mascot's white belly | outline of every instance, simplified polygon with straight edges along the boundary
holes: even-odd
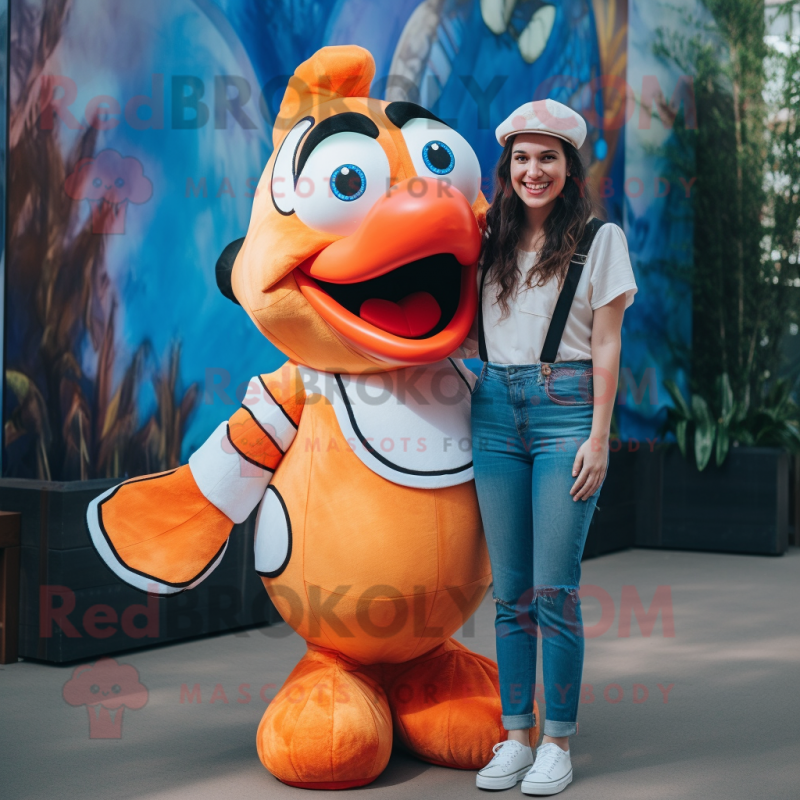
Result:
[[[458,359],[448,359],[434,364],[379,373],[356,375],[323,373],[304,367],[300,368],[308,398],[321,394],[332,404],[342,433],[358,457],[370,470],[396,484],[418,488],[440,488],[458,485],[473,480],[470,400],[476,376]]]

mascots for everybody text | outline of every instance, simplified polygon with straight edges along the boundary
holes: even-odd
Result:
[[[430,763],[466,769],[482,768],[502,738],[496,664],[450,638],[477,607],[492,579],[473,482],[470,437],[470,389],[475,379],[459,360],[448,358],[464,341],[476,313],[476,269],[485,209],[477,157],[462,136],[417,104],[369,99],[374,63],[368,51],[351,46],[324,48],[295,70],[274,127],[274,151],[260,181],[246,238],[227,247],[216,269],[221,290],[247,312],[257,329],[290,359],[278,372],[253,377],[241,407],[176,471],[130,480],[96,498],[89,508],[88,523],[95,546],[118,577],[146,591],[170,595],[197,586],[222,559],[231,530],[258,506],[254,562],[280,615],[308,642],[308,650],[266,710],[257,734],[258,753],[266,768],[284,783],[309,788],[346,788],[370,783],[385,769],[394,740]]]

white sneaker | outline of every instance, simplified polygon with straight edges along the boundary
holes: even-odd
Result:
[[[533,752],[531,748],[513,740],[509,740],[496,744],[493,748],[494,756],[490,762],[476,774],[476,787],[483,789],[500,790],[513,787],[522,779],[531,767],[533,760]]]
[[[535,762],[523,780],[521,788],[523,794],[540,796],[557,794],[562,791],[571,783],[573,775],[570,754],[564,751],[557,745],[553,743],[545,743],[538,748]]]

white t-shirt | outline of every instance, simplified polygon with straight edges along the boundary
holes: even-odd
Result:
[[[500,288],[486,280],[483,297],[483,322],[488,358],[492,363],[520,365],[539,363],[542,349],[559,294],[558,280],[554,278],[542,286],[526,287],[525,278],[536,257],[536,252],[520,251],[518,257],[521,274],[516,295],[509,300],[509,315],[503,319],[501,307],[496,301]],[[619,226],[607,222],[597,233],[581,275],[557,355],[556,362],[591,359],[591,336],[594,310],[607,304],[621,294],[626,294],[626,308],[631,305],[637,289],[629,256],[625,234]],[[477,355],[476,330],[474,326],[470,337],[464,344],[464,356]]]

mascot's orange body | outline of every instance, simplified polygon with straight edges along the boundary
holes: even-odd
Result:
[[[310,788],[347,788],[372,782],[386,767],[394,738],[425,761],[474,770],[490,760],[492,746],[503,738],[496,665],[450,638],[477,607],[492,579],[472,479],[469,409],[472,374],[450,355],[466,339],[476,308],[475,273],[486,203],[479,191],[480,171],[476,156],[462,137],[417,104],[368,99],[374,64],[368,52],[356,47],[324,48],[298,68],[287,89],[274,130],[275,149],[258,186],[248,235],[225,250],[217,269],[221,290],[246,310],[259,330],[291,359],[275,373],[253,377],[241,407],[178,471],[128,481],[98,497],[89,507],[88,524],[95,547],[118,576],[146,591],[169,595],[195,586],[219,564],[232,528],[257,506],[256,567],[280,615],[308,642],[308,651],[265,712],[257,736],[258,753],[268,770],[288,784]]]

